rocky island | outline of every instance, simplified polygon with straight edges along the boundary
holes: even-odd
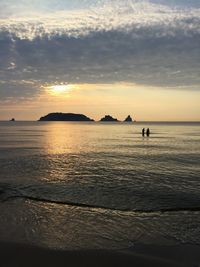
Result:
[[[133,122],[133,121],[130,115],[128,115],[126,119],[125,118],[124,122]]]
[[[86,116],[82,114],[66,113],[51,113],[45,116],[40,118],[39,121],[95,121]]]
[[[113,116],[107,115],[100,120],[102,122],[118,122],[118,120],[117,119],[112,117]]]

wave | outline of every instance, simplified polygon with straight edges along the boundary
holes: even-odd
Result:
[[[93,209],[98,209],[110,211],[126,212],[141,213],[149,213],[147,214],[154,213],[160,213],[181,212],[200,212],[200,206],[194,207],[175,207],[156,209],[136,209],[122,208],[108,207],[103,205],[99,205],[84,203],[68,201],[58,200],[54,200],[50,199],[24,195],[11,195],[6,197],[5,197],[0,200],[2,203],[10,200],[19,198],[22,199],[34,201],[60,205],[64,205],[82,208]],[[4,193],[1,189],[0,191],[0,195]]]

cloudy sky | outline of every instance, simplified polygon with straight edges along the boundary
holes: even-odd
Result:
[[[58,111],[67,112],[83,113],[95,119],[99,119],[106,114],[110,114],[121,119],[130,113],[136,120],[200,120],[200,0],[55,0],[0,0],[0,119],[9,119],[13,117],[20,120],[35,120],[46,113]]]

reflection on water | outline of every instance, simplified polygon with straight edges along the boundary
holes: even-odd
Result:
[[[76,137],[76,132],[74,128],[73,127],[69,127],[67,128],[65,124],[61,123],[55,123],[57,124],[53,124],[48,127],[48,131],[44,139],[44,144],[43,144],[46,151],[46,154],[59,154],[70,153],[76,150],[79,151],[81,145],[80,143],[80,139]]]
[[[121,181],[148,181],[159,175],[159,179],[165,179],[165,183],[173,177],[177,178],[181,177],[187,185],[189,180],[182,177],[190,177],[190,182],[197,174],[199,154],[199,128],[198,124],[187,124],[181,125],[171,124],[112,124],[90,123],[45,122],[35,122],[31,123],[21,122],[13,124],[7,123],[0,123],[0,163],[1,171],[0,178],[4,180],[16,179],[23,182],[28,181],[42,180],[51,181],[63,181],[79,182],[93,186],[93,182],[105,184],[114,181],[116,185]],[[150,127],[151,133],[150,138],[143,138],[141,134],[141,130],[144,127]]]
[[[200,244],[199,235],[195,234],[199,231],[199,211],[193,212],[192,208],[199,209],[200,197],[199,165],[200,155],[200,124],[194,124],[120,124],[46,122],[18,122],[14,123],[0,123],[0,201],[0,237],[7,239],[15,237],[15,239],[55,247],[69,248],[88,247],[98,248],[107,247],[112,248],[128,246],[130,242],[152,242],[171,239],[181,242],[188,242]],[[142,138],[141,131],[143,127],[149,127],[151,131],[150,138]],[[176,209],[176,211],[162,214],[162,210]],[[81,207],[81,203],[94,208]],[[56,201],[64,204],[49,204]],[[63,205],[70,202],[72,205]],[[181,211],[183,207],[185,212]]]

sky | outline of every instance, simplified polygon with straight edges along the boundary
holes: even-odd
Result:
[[[200,121],[200,0],[55,0],[0,0],[0,120],[8,120],[14,117],[18,120],[35,120],[51,112],[67,112],[82,113],[96,120],[108,114],[122,120],[129,114],[135,119],[139,121],[145,120]]]

